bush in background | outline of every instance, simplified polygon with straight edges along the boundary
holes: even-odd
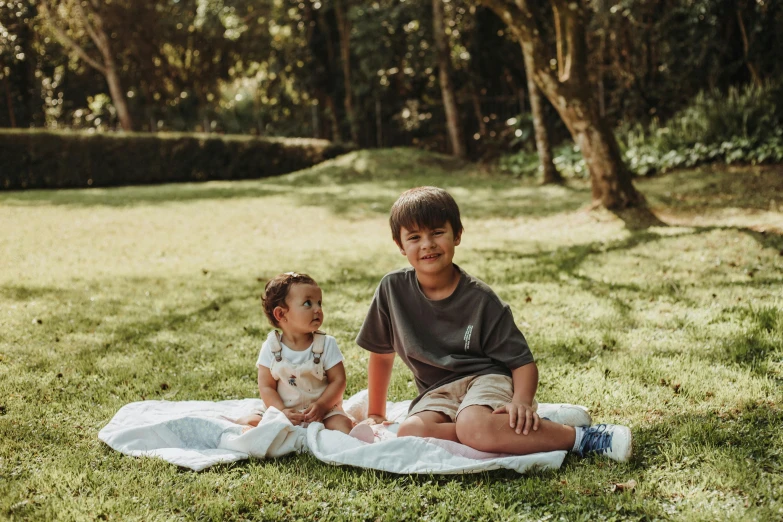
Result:
[[[571,143],[565,143],[553,148],[552,155],[555,166],[564,178],[586,178],[590,175],[579,148]],[[536,150],[522,150],[516,153],[499,157],[498,166],[501,171],[517,177],[533,177],[538,175],[539,169],[539,159]]]
[[[289,138],[266,138],[200,134],[96,133],[28,130],[0,130],[0,188],[9,190],[39,188],[68,188],[215,180],[248,179],[274,176],[302,169],[348,151],[347,147],[324,140]]]
[[[617,134],[627,164],[634,173],[644,176],[679,168],[689,168],[700,164],[714,162],[758,164],[783,162],[783,83],[776,82],[758,86],[750,85],[741,89],[732,88],[725,94],[716,91],[699,93],[688,107],[676,114],[664,124],[655,119],[648,125],[621,126]],[[571,144],[555,147],[552,160],[565,177],[587,177],[587,170],[578,148]],[[499,162],[500,169],[518,176],[535,176],[538,170],[538,158],[536,152],[524,151],[502,157]]]
[[[645,175],[711,162],[760,164],[783,161],[783,83],[775,82],[760,86],[750,85],[743,88],[730,88],[726,94],[715,91],[700,93],[688,107],[676,114],[663,125],[655,120],[646,128],[639,125],[619,132],[629,167],[638,174]]]

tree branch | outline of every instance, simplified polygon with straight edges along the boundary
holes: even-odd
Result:
[[[586,30],[588,21],[585,7],[579,5],[571,14],[569,19],[570,25],[567,29],[569,41],[569,59],[567,62],[569,69],[582,68],[583,70],[579,72],[580,77],[586,76],[588,60]]]
[[[482,4],[492,10],[507,26],[523,49],[530,53],[534,63],[536,83],[543,89],[546,84],[550,91],[557,88],[558,80],[557,75],[551,71],[549,58],[545,51],[545,45],[543,41],[543,35],[536,22],[526,0],[514,0],[513,4],[503,0],[481,0]]]
[[[751,61],[749,55],[750,44],[740,8],[736,8],[736,15],[741,35],[743,46],[743,52],[746,65],[756,86],[762,86],[762,81],[755,67]]]
[[[557,59],[558,76],[562,81],[564,74],[563,40],[562,29],[562,19],[560,15],[558,6],[556,2],[552,2],[552,8],[554,16],[555,37],[556,41]]]
[[[99,16],[96,13],[96,28],[93,28],[87,16],[82,8],[79,0],[75,0],[73,4],[86,31],[104,57],[104,60],[107,60],[108,40],[106,35],[102,28],[102,22]]]
[[[40,11],[43,15],[44,19],[49,27],[53,32],[58,40],[65,46],[72,49],[79,57],[95,69],[105,75],[106,73],[106,67],[88,54],[79,44],[72,39],[58,26],[56,21],[50,12],[44,1],[39,4]]]

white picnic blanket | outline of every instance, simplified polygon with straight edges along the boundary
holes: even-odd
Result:
[[[533,468],[559,468],[565,456],[565,450],[520,456],[480,453],[458,443],[427,438],[395,437],[369,444],[337,431],[326,430],[322,423],[312,423],[306,428],[292,425],[282,413],[272,407],[268,409],[258,427],[243,432],[243,427],[227,420],[249,414],[264,405],[259,398],[213,402],[205,401],[142,401],[124,405],[99,433],[98,438],[114,449],[126,455],[158,457],[176,465],[198,471],[219,463],[233,462],[249,458],[274,458],[294,452],[308,452],[328,464],[356,466],[403,474],[433,473],[442,474],[472,473],[503,468],[523,473]],[[365,389],[344,402],[344,410],[357,421],[367,418],[367,393]],[[396,423],[404,420],[410,401],[388,402],[387,417]],[[544,416],[557,410],[561,404],[539,404],[539,415]]]

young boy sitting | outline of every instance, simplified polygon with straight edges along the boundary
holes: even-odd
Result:
[[[572,451],[580,455],[595,453],[623,462],[631,456],[631,431],[625,426],[606,424],[575,428],[538,417],[534,398],[538,383],[538,370],[525,338],[515,324],[509,306],[499,299],[488,285],[466,273],[453,262],[455,247],[460,244],[463,229],[457,204],[445,190],[433,187],[420,187],[403,192],[391,209],[390,224],[394,241],[412,267],[388,273],[381,281],[356,341],[359,346],[371,352],[368,367],[369,418],[378,423],[384,422],[387,392],[396,353],[412,371],[420,395],[412,402],[407,419],[399,427],[398,436],[432,437],[459,442],[480,451],[495,453],[523,454],[559,450]]]

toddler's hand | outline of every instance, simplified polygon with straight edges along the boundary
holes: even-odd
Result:
[[[314,402],[307,409],[302,412],[304,417],[304,421],[309,422],[322,422],[324,415],[330,410],[328,408],[318,402]]]
[[[516,433],[527,435],[530,429],[538,430],[540,418],[531,405],[520,402],[513,402],[513,401],[493,411],[493,414],[508,413],[509,417],[509,426],[513,429],[515,428]]]
[[[389,425],[393,423],[389,421],[384,417],[379,415],[373,415],[368,416],[365,420],[362,421],[358,424],[367,424],[371,426],[374,425]]]
[[[291,408],[287,408],[281,411],[289,420],[292,424],[296,425],[300,425],[304,421],[304,417],[303,413],[298,411]]]

